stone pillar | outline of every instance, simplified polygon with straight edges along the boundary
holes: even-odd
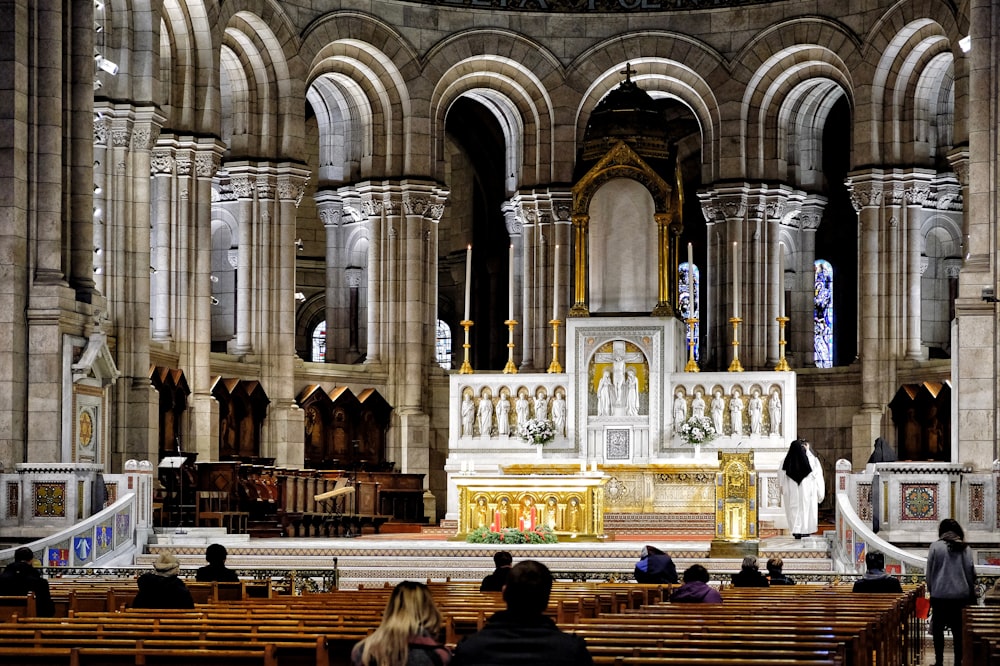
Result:
[[[171,273],[171,220],[174,209],[171,192],[174,181],[175,161],[172,149],[158,147],[153,150],[151,157],[151,171],[153,183],[153,192],[151,204],[152,227],[150,267],[151,295],[151,339],[157,342],[168,343],[172,338],[172,330],[170,318],[170,297],[171,293],[169,277]]]
[[[325,260],[326,264],[325,281],[326,362],[346,362],[350,345],[351,323],[355,324],[354,332],[356,336],[356,322],[352,322],[348,302],[351,296],[357,297],[357,289],[348,291],[344,289],[345,282],[343,276],[347,260],[344,250],[344,240],[341,226],[344,214],[344,203],[342,198],[334,192],[325,190],[316,193],[314,197],[319,217],[324,227],[326,238]],[[357,352],[357,342],[355,338],[353,351]]]
[[[923,239],[921,233],[921,228],[924,218],[922,206],[929,193],[931,179],[935,176],[933,171],[915,169],[909,173],[905,183],[903,209],[903,232],[905,236],[905,291],[903,295],[903,309],[906,319],[904,356],[911,360],[923,360],[925,355],[922,345],[921,318],[922,314],[921,303],[922,299],[921,288]]]
[[[793,265],[796,272],[796,288],[792,296],[792,306],[793,312],[789,324],[791,331],[786,330],[786,339],[791,339],[793,352],[803,367],[815,367],[815,303],[814,299],[816,248],[816,233],[822,220],[823,212],[827,203],[825,198],[817,195],[810,195],[803,200],[798,218],[799,227],[798,238],[799,250],[796,254]]]
[[[355,267],[344,268],[344,281],[349,291],[348,320],[348,326],[349,332],[347,349],[353,359],[360,352],[359,343],[359,328],[360,324],[359,317],[359,292],[362,285],[363,269]]]
[[[743,230],[748,208],[746,184],[737,184],[730,186],[713,188],[699,193],[708,232],[708,240],[706,250],[706,265],[701,275],[714,277],[702,282],[708,284],[708,293],[702,295],[702,317],[701,328],[706,334],[706,353],[703,359],[711,359],[712,366],[721,370],[728,368],[733,358],[733,330],[730,321],[734,313],[734,303],[733,242],[740,242],[743,256]],[[744,340],[744,333],[750,322],[747,316],[745,299],[741,296],[741,312],[740,338]],[[743,357],[742,344],[739,356]]]
[[[510,243],[513,247],[513,260],[514,266],[510,268],[514,271],[513,293],[508,296],[514,301],[513,310],[513,319],[518,322],[514,339],[523,341],[520,348],[515,344],[514,351],[515,365],[519,366],[524,360],[527,347],[525,343],[527,329],[524,312],[524,290],[525,286],[524,273],[525,263],[523,259],[525,250],[523,227],[517,208],[509,201],[501,205],[506,228],[510,238]]]
[[[235,341],[230,345],[229,352],[235,355],[253,354],[254,349],[253,338],[253,284],[252,277],[254,262],[253,226],[254,198],[256,191],[256,169],[245,163],[227,164],[236,203],[236,214],[238,226],[236,243],[237,247],[236,288],[236,330]]]

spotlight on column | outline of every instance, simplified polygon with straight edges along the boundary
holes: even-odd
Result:
[[[967,35],[959,40],[958,44],[963,53],[968,53],[971,49],[971,37]]]
[[[117,75],[119,68],[117,64],[105,58],[99,54],[95,54],[95,63],[100,69],[112,75]]]
[[[303,302],[307,299],[306,298],[303,292],[299,291],[298,290],[295,294],[295,300],[299,302]]]
[[[158,273],[158,271],[155,267],[151,265],[149,268],[150,274],[152,274],[154,275]]]
[[[94,6],[97,11],[103,11],[104,9],[104,2],[101,0],[95,0]]]
[[[210,276],[210,281],[214,283],[217,283],[219,280],[219,278],[213,274],[211,275]]]
[[[216,297],[212,296],[211,299],[211,304],[214,305],[219,305],[220,302]]]
[[[304,251],[304,243],[302,239],[298,237],[295,241],[295,245],[298,251],[300,252]]]

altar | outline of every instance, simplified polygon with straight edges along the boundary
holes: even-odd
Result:
[[[758,519],[780,529],[786,527],[776,472],[796,431],[796,375],[789,371],[739,372],[685,372],[686,349],[683,323],[674,317],[579,317],[566,321],[566,369],[559,373],[488,373],[454,374],[450,378],[449,452],[445,467],[448,478],[447,519],[457,521],[463,531],[475,523],[469,490],[479,478],[497,480],[517,475],[518,466],[545,466],[556,475],[602,480],[605,517],[619,522],[640,521],[665,524],[686,521],[709,536],[715,535],[715,476],[722,453],[753,451],[756,472],[755,503]],[[679,434],[681,424],[694,416],[710,419],[719,436],[699,447],[686,443]],[[518,427],[530,419],[548,419],[555,425],[555,438],[540,448],[518,437]]]

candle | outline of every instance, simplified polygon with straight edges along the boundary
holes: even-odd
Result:
[[[597,472],[598,470],[596,461],[592,461],[591,463],[591,467],[590,468],[592,472]]]
[[[530,510],[530,521],[529,530],[534,530],[536,525],[537,514],[537,510],[535,506],[532,506]]]
[[[508,320],[514,320],[514,247],[512,243],[509,248],[509,311]]]
[[[693,282],[692,278],[693,272],[693,245],[689,242],[687,245],[687,252],[688,274],[689,286]]]
[[[465,292],[465,304],[464,321],[468,321],[470,314],[470,300],[471,278],[471,244],[467,246],[466,265]]]
[[[587,468],[587,463],[585,459],[581,459],[580,465],[580,469],[581,473],[586,472]]]
[[[559,250],[559,245],[556,243],[554,250],[553,290],[553,309],[552,320],[558,320],[558,302],[559,288],[558,284]]]
[[[738,242],[733,242],[733,256],[732,260],[733,264],[733,317],[738,319],[739,315],[740,273],[740,258]]]
[[[779,242],[778,253],[778,285],[779,317],[784,317],[785,300],[784,283],[784,244]]]
[[[493,529],[494,532],[499,532],[501,529],[501,514],[499,510],[496,510],[494,518]]]

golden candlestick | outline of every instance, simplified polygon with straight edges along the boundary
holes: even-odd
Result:
[[[471,345],[470,342],[470,329],[474,322],[470,320],[464,320],[459,323],[465,329],[465,335],[463,347],[464,351],[464,359],[459,371],[460,374],[473,374],[473,370],[471,366],[469,357]]]
[[[785,335],[785,327],[790,318],[787,317],[777,317],[776,319],[779,325],[779,360],[775,367],[775,371],[790,371],[791,369],[785,357],[785,348],[786,344]]]
[[[738,317],[732,317],[729,320],[733,327],[733,339],[732,343],[733,347],[733,359],[728,369],[729,372],[743,372],[744,370],[739,359],[739,346],[738,329],[739,325],[742,321],[742,319]]]
[[[689,352],[689,357],[684,369],[685,372],[700,372],[700,370],[694,356],[695,336],[695,325],[699,320],[696,318],[687,318],[685,321],[689,328],[688,346]]]
[[[553,358],[547,370],[548,373],[562,373],[563,369],[558,360],[558,350],[559,346],[558,337],[558,329],[562,320],[554,319],[548,323],[553,327],[553,341],[551,344],[553,351]]]
[[[504,324],[509,328],[509,334],[507,346],[509,351],[508,354],[508,359],[503,371],[504,374],[517,374],[518,372],[513,360],[514,350],[514,329],[518,322],[515,320],[511,319],[504,322]]]

